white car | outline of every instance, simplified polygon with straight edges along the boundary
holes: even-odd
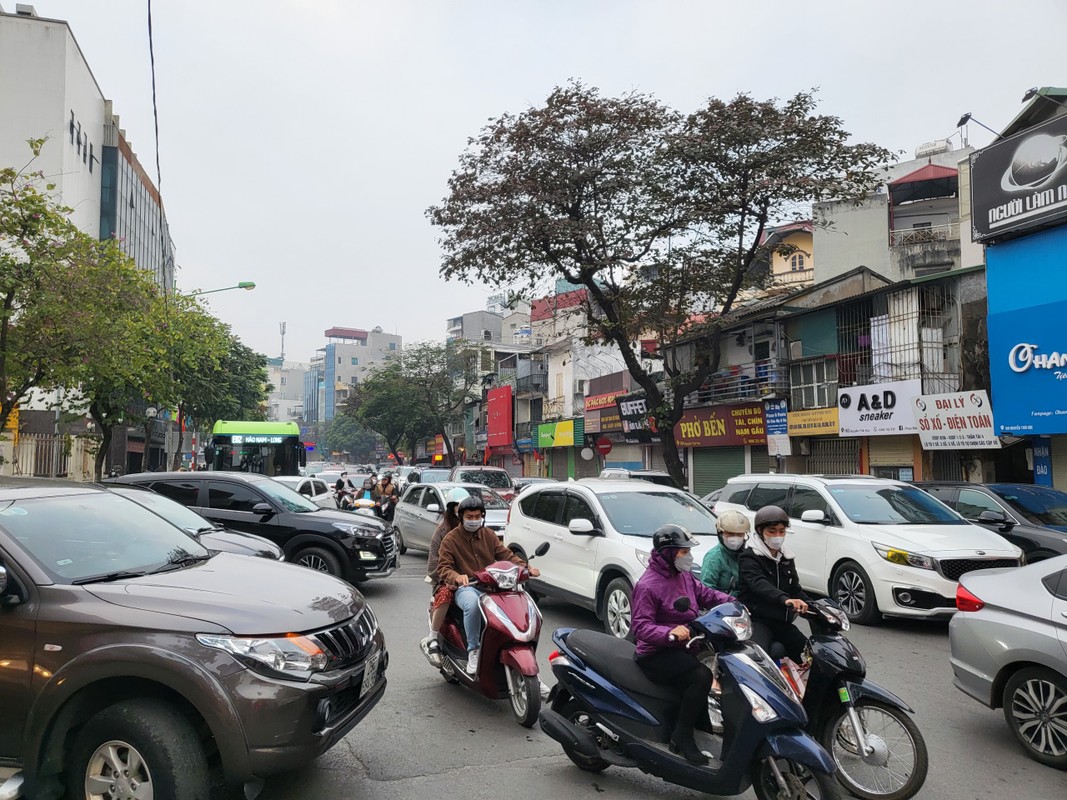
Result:
[[[333,494],[332,485],[319,477],[283,476],[275,476],[274,480],[287,486],[310,500],[316,505],[322,508],[336,509],[336,505]]]
[[[509,505],[496,492],[482,485],[445,482],[430,484],[411,483],[397,504],[393,522],[401,553],[411,548],[428,551],[433,534],[443,515],[448,494],[458,488],[481,497],[486,508],[485,525],[502,538],[508,515]]]
[[[605,631],[623,639],[630,634],[632,589],[647,567],[652,549],[652,535],[658,527],[670,523],[682,525],[698,538],[700,544],[692,550],[697,566],[715,539],[715,518],[710,511],[685,492],[643,481],[591,480],[530,486],[514,502],[505,532],[505,544],[519,555],[531,554],[544,542],[552,543],[549,552],[535,561],[542,575],[528,583],[532,591],[592,609],[603,622]]]
[[[767,505],[778,505],[790,516],[786,543],[794,553],[798,576],[804,590],[836,599],[853,623],[870,624],[885,616],[944,618],[954,614],[957,582],[961,574],[975,570],[1020,566],[1021,551],[994,532],[971,523],[929,494],[905,482],[861,476],[762,475],[741,475],[728,481],[714,507],[716,513],[737,509],[753,520],[756,510]]]

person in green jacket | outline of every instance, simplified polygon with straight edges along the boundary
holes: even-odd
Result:
[[[739,570],[738,561],[739,555],[744,546],[750,527],[749,519],[742,513],[735,510],[727,510],[718,516],[716,523],[718,546],[710,549],[702,561],[701,580],[707,586],[729,594],[734,594],[739,585]]]

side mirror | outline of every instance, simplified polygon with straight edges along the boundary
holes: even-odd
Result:
[[[1004,530],[1009,530],[1014,527],[1014,523],[1009,520],[1005,512],[996,510],[983,510],[978,517],[978,522],[987,524],[1000,526]]]
[[[550,549],[550,542],[544,542],[535,549],[534,555],[538,557],[544,556]]]
[[[23,601],[11,580],[5,567],[0,564],[0,606],[11,606],[20,604]]]
[[[255,504],[252,509],[252,513],[265,517],[273,516],[275,512],[272,506],[268,503],[264,502],[260,502]]]
[[[433,513],[440,513],[442,510],[439,504],[434,503],[427,506],[427,511]]]
[[[829,518],[825,511],[814,509],[810,509],[802,512],[801,521],[809,523],[820,524],[826,524],[829,522]]]
[[[586,519],[572,519],[568,526],[569,532],[574,535],[591,535],[596,531],[595,527],[591,521]]]
[[[683,596],[676,599],[673,604],[675,611],[684,612],[689,611],[691,604],[690,598]]]

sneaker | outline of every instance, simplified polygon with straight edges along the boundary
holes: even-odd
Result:
[[[468,659],[466,669],[467,674],[472,676],[477,674],[479,662],[480,650],[478,647],[468,652]]]

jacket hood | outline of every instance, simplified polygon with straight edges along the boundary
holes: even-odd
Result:
[[[773,555],[761,537],[758,533],[750,536],[747,541],[747,547],[758,555],[765,557],[773,561],[777,561],[783,557],[791,560],[796,557],[788,543],[784,541],[777,557]]]
[[[670,559],[658,550],[652,550],[649,567],[664,577],[670,577],[680,573],[674,566],[672,558],[678,548],[665,548],[671,555]]]

